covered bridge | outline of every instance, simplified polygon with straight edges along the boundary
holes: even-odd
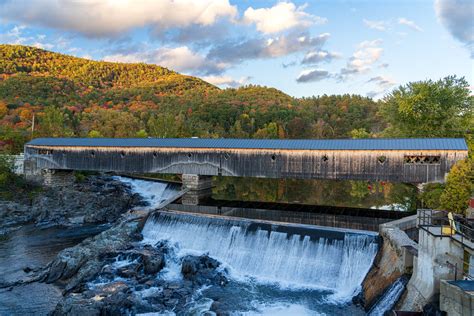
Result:
[[[417,183],[443,181],[446,174],[455,162],[465,158],[468,152],[465,140],[461,138],[389,139],[286,140],[268,139],[210,139],[190,138],[168,139],[153,138],[125,139],[95,138],[39,138],[31,141],[25,145],[25,174],[34,177],[39,175],[46,170],[82,170],[144,174],[148,173],[189,174],[205,176],[225,176],[318,179],[381,180],[389,181]]]

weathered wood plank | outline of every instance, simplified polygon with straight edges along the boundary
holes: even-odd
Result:
[[[29,168],[44,169],[110,171],[132,173],[165,173],[232,176],[247,177],[319,179],[377,180],[418,183],[438,181],[444,181],[445,175],[455,162],[467,156],[467,151],[459,150],[288,150],[266,149],[172,148],[137,147],[71,147],[26,145],[25,156]],[[405,163],[405,156],[439,156],[439,163],[425,164]]]

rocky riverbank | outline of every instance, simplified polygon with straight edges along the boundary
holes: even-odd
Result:
[[[133,193],[130,185],[109,176],[89,176],[89,177],[68,187],[42,188],[34,187],[34,195],[17,197],[13,200],[0,200],[0,264],[0,306],[0,314],[18,315],[35,310],[35,314],[45,315],[54,310],[56,304],[67,284],[58,280],[52,283],[53,273],[60,268],[46,263],[63,249],[75,245],[85,238],[99,234],[104,238],[117,238],[115,227],[120,224],[125,213],[131,209],[148,204],[139,195]],[[93,257],[91,253],[82,252],[82,257],[76,257],[78,266]],[[62,277],[75,275],[77,271],[68,270]],[[27,295],[31,298],[26,305],[21,297]],[[112,231],[105,230],[104,235],[99,233],[112,226]],[[88,245],[92,240],[86,239],[83,244]],[[108,240],[103,242],[112,247]],[[69,261],[69,267],[74,266]],[[128,234],[126,229],[124,235]],[[58,258],[52,261],[57,262]]]
[[[115,221],[125,212],[134,206],[143,205],[141,198],[138,194],[133,194],[127,185],[111,177],[103,176],[92,176],[69,187],[44,188],[30,200],[20,196],[16,201],[0,201],[0,235],[3,235],[16,228],[27,223],[33,223],[41,227],[58,226],[70,226],[84,224],[110,223]]]
[[[224,272],[218,270],[220,263],[205,255],[184,257],[179,264],[182,277],[175,280],[167,280],[156,276],[168,265],[166,258],[170,248],[164,243],[154,246],[135,244],[129,249],[120,250],[116,249],[101,254],[93,259],[93,263],[89,263],[80,268],[77,273],[69,279],[73,280],[65,287],[71,291],[66,293],[63,300],[57,305],[53,315],[116,315],[146,313],[163,313],[172,311],[177,314],[185,314],[202,288],[219,287],[225,286],[228,282]],[[60,259],[51,266],[48,278],[57,276],[57,272],[64,274],[58,281],[68,277],[68,272],[76,268],[76,261],[71,265],[66,262],[67,269],[62,269],[64,262]],[[215,312],[219,309],[219,305],[214,303],[214,308]],[[79,247],[84,249],[83,245]]]
[[[87,224],[112,223],[110,228],[71,247],[63,250],[50,262],[42,268],[28,269],[25,278],[1,284],[2,291],[16,291],[16,288],[33,287],[37,284],[51,284],[46,289],[59,289],[63,294],[56,306],[57,299],[48,311],[54,315],[82,315],[129,314],[172,311],[179,314],[197,307],[193,307],[194,301],[202,289],[225,286],[228,282],[225,271],[219,262],[206,255],[188,255],[175,262],[169,260],[169,253],[174,250],[165,242],[154,245],[145,245],[140,242],[143,237],[140,233],[148,212],[126,212],[135,207],[146,205],[141,196],[132,193],[129,186],[111,177],[94,176],[70,187],[46,188],[28,203],[21,201],[0,201],[0,226],[4,235],[28,223],[32,223],[40,229],[55,226],[67,227]],[[157,276],[165,269],[177,269],[179,278],[171,280]],[[215,300],[214,304],[205,307],[221,314],[226,305],[220,304]]]

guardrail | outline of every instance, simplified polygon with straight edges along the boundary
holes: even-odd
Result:
[[[474,252],[474,221],[470,221],[455,214],[449,215],[449,212],[445,211],[437,211],[429,209],[420,209],[418,212],[418,226],[419,228],[436,237],[446,237],[456,242],[461,244],[462,247]],[[464,279],[474,280],[474,276],[469,271],[470,265],[474,264],[470,258],[465,256],[462,261],[464,267],[459,267],[455,264],[446,261],[447,265],[451,265],[455,272],[455,279],[457,279],[458,270],[461,268]]]

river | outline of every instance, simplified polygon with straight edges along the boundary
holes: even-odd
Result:
[[[61,250],[75,245],[86,238],[107,229],[108,225],[80,226],[71,228],[55,227],[42,229],[30,224],[12,232],[0,240],[0,284],[27,279],[30,273],[25,273],[25,268],[36,269],[44,266],[56,256]],[[47,315],[55,306],[61,297],[61,289],[53,285],[35,282],[30,284],[0,289],[0,315]]]

